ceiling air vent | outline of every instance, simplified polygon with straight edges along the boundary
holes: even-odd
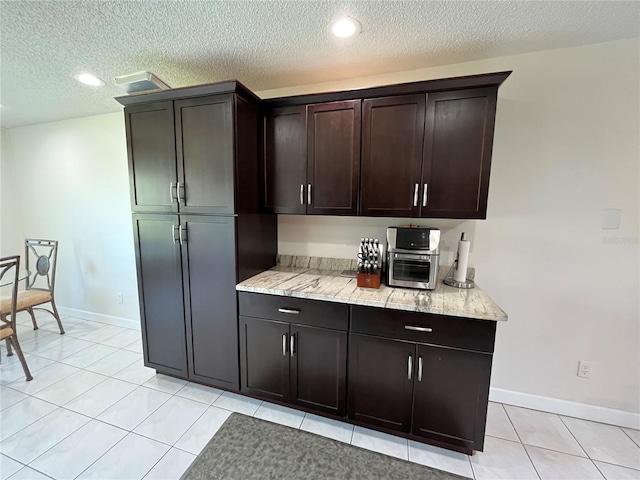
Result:
[[[169,90],[170,87],[153,74],[145,71],[114,77],[115,85],[123,90],[128,94],[148,93],[149,92],[163,90]]]

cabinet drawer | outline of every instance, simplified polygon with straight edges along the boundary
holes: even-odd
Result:
[[[348,327],[348,305],[336,303],[274,295],[238,292],[239,304],[239,314],[244,316],[289,322],[295,324],[315,326],[347,331]]]
[[[351,306],[351,332],[359,333],[412,341],[421,343],[441,345],[492,353],[494,349],[495,332],[496,326],[495,322],[458,317],[367,307]]]

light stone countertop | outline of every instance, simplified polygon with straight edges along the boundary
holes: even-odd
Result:
[[[418,312],[496,321],[507,321],[507,314],[478,287],[465,290],[447,286],[441,282],[449,268],[441,268],[437,289],[431,291],[391,287],[383,285],[378,289],[357,287],[356,278],[342,276],[341,271],[299,267],[278,266],[254,276],[236,285],[236,291],[259,293],[309,299]]]

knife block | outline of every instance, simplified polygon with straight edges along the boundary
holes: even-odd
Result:
[[[361,273],[357,273],[357,287],[374,288],[380,288],[381,282],[381,272],[380,270],[376,273],[371,274]]]

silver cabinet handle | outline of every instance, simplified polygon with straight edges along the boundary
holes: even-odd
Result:
[[[282,352],[283,356],[287,356],[287,350],[286,352],[287,342],[287,334],[283,334],[282,339]]]
[[[304,205],[304,184],[301,184],[300,187],[300,204],[303,205]]]
[[[173,192],[175,187],[174,183],[172,182],[170,182],[170,203],[174,203],[172,202],[177,199]],[[176,191],[177,193],[177,188]]]
[[[427,192],[428,184],[426,183],[424,184],[423,195],[423,199],[422,206],[425,207],[427,206],[427,197],[428,199]]]
[[[175,232],[176,228],[176,225],[172,224],[171,227],[171,234],[174,246],[176,243],[176,236]]]
[[[408,360],[408,370],[407,379],[410,380],[412,379],[412,357],[413,356],[409,355]]]
[[[300,313],[300,311],[301,310],[297,309],[279,308],[278,311],[282,313],[292,314],[296,314],[296,315]]]
[[[431,333],[433,330],[432,328],[426,327],[413,326],[409,325],[405,325],[405,329],[414,331]]]
[[[422,356],[419,356],[418,361],[418,376],[417,380],[422,382],[423,361]]]
[[[179,239],[180,245],[183,245],[185,242],[186,244],[186,226],[179,225],[181,226],[177,227],[179,228]],[[183,238],[183,227],[185,234]]]
[[[290,356],[292,356],[294,355],[295,345],[295,335],[291,335],[290,338]]]
[[[312,186],[309,182],[308,186],[307,195],[307,203],[308,205],[312,205]]]
[[[413,206],[416,207],[417,207],[418,203],[419,183],[418,185],[416,182],[414,190],[414,195]]]
[[[183,182],[181,185],[181,182],[177,182],[177,186],[176,188],[177,192],[177,196],[178,202],[186,203],[186,196],[185,194],[186,190],[186,186]],[[182,190],[182,195],[181,193]]]

